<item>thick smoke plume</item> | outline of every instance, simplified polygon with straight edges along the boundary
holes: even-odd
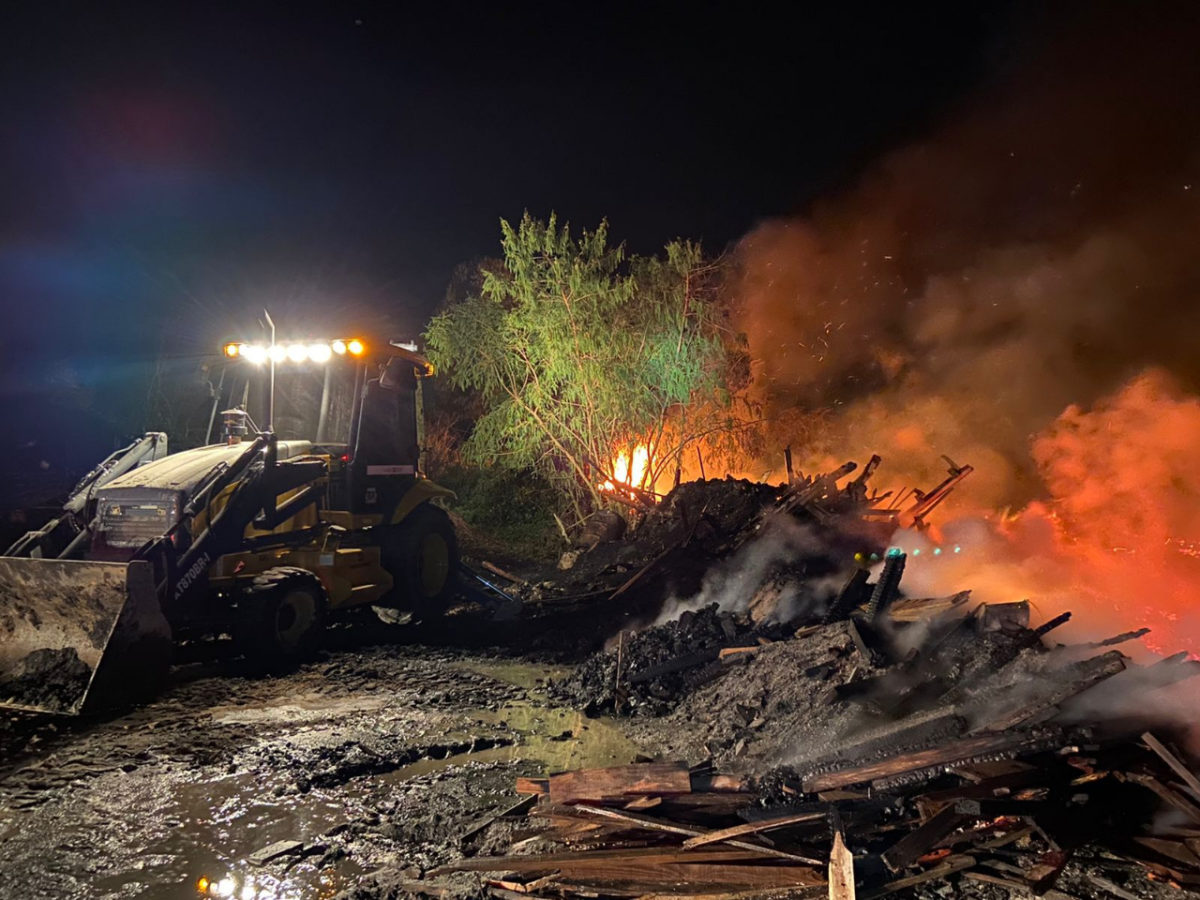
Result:
[[[962,542],[964,553],[937,557],[939,578],[913,567],[908,592],[933,593],[972,587],[986,599],[1031,598],[1048,614],[1070,608],[1098,628],[1155,626],[1156,648],[1200,650],[1200,627],[1187,599],[1200,594],[1199,567],[1189,542],[1200,541],[1199,478],[1190,449],[1200,445],[1200,403],[1189,394],[1200,386],[1200,252],[1200,71],[1192,49],[1200,44],[1200,11],[1194,8],[1090,6],[1034,22],[1009,67],[930,137],[893,153],[865,174],[858,187],[801,218],[766,222],[739,243],[732,289],[755,364],[756,389],[770,417],[775,447],[804,445],[809,470],[879,451],[887,473],[919,487],[941,480],[941,453],[977,469],[941,513],[947,540]]]
[[[1165,372],[1149,371],[1091,409],[1071,406],[1033,442],[1033,456],[1050,497],[1008,517],[966,516],[948,521],[940,530],[941,544],[961,548],[959,553],[933,555],[933,537],[906,531],[896,536],[897,544],[911,553],[904,583],[910,592],[938,594],[971,586],[975,599],[994,603],[1029,597],[1046,619],[1068,610],[1079,616],[1066,633],[1077,639],[1093,639],[1144,626],[1153,629],[1144,642],[1153,649],[1169,652],[1185,649],[1200,655],[1200,551],[1186,536],[1200,535],[1200,468],[1195,463],[1195,448],[1200,445],[1200,400],[1182,394]]]
[[[867,172],[858,187],[801,218],[767,222],[740,242],[733,288],[756,367],[757,388],[773,420],[776,445],[804,440],[814,414],[824,416],[809,464],[856,458],[869,449],[884,454],[889,472],[904,471],[913,482],[930,483],[940,475],[938,453],[972,463],[978,470],[960,496],[987,508],[1025,502],[1041,493],[1028,442],[1071,404],[1091,404],[1149,365],[1164,367],[1192,390],[1200,383],[1200,361],[1193,349],[1200,327],[1200,254],[1195,251],[1200,221],[1200,73],[1192,49],[1200,44],[1197,13],[1127,7],[1113,15],[1094,11],[1033,24],[1019,59],[945,126],[925,140],[895,152]]]

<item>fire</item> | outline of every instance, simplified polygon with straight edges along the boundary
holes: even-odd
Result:
[[[1062,632],[1069,640],[1090,640],[1147,627],[1152,630],[1140,642],[1153,653],[1168,654],[1183,650],[1200,659],[1200,614],[1195,599],[1200,591],[1200,478],[1192,461],[1200,435],[1200,398],[1189,396],[1159,371],[1139,375],[1089,408],[1071,407],[1034,439],[1032,451],[1048,496],[1008,515],[982,509],[939,522],[942,539],[963,548],[959,555],[925,553],[927,536],[904,532],[894,538],[899,547],[922,549],[919,556],[911,552],[905,576],[908,589],[931,596],[969,586],[975,600],[995,603],[1028,598],[1043,621],[1067,610],[1077,615]]]
[[[640,443],[635,445],[631,454],[625,450],[619,451],[612,464],[613,478],[602,483],[599,487],[602,491],[617,492],[619,484],[623,488],[647,489],[647,482],[651,475],[650,452],[647,445]],[[624,492],[633,497],[633,491],[626,490]]]

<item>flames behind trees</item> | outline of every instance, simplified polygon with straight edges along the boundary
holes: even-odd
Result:
[[[695,243],[675,241],[659,257],[626,256],[623,246],[610,246],[606,224],[575,237],[553,217],[543,223],[526,214],[517,227],[502,222],[503,265],[483,267],[481,289],[433,319],[426,334],[430,356],[456,387],[477,391],[484,407],[463,450],[468,461],[518,470],[534,467],[556,486],[580,519],[611,497],[635,495],[677,472],[700,445],[716,457],[747,448],[754,419],[739,408],[739,392],[748,382],[744,357],[728,335],[716,295],[715,269]]]

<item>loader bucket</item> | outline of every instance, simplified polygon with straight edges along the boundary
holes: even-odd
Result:
[[[149,562],[120,563],[0,557],[0,708],[67,715],[140,698],[155,685],[170,664],[171,631],[158,602]]]

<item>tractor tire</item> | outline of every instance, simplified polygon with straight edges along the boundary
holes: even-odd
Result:
[[[439,617],[445,612],[456,592],[459,561],[457,541],[453,526],[447,514],[439,508],[426,503],[419,506],[400,523],[389,530],[381,545],[382,564],[393,577],[394,589],[388,600],[399,608],[411,610],[416,618],[423,621],[430,621]]]
[[[237,605],[235,636],[244,655],[252,667],[270,670],[289,667],[312,657],[320,646],[325,624],[326,596],[323,586],[314,574],[304,569],[293,567],[275,567],[255,576],[244,589]]]

